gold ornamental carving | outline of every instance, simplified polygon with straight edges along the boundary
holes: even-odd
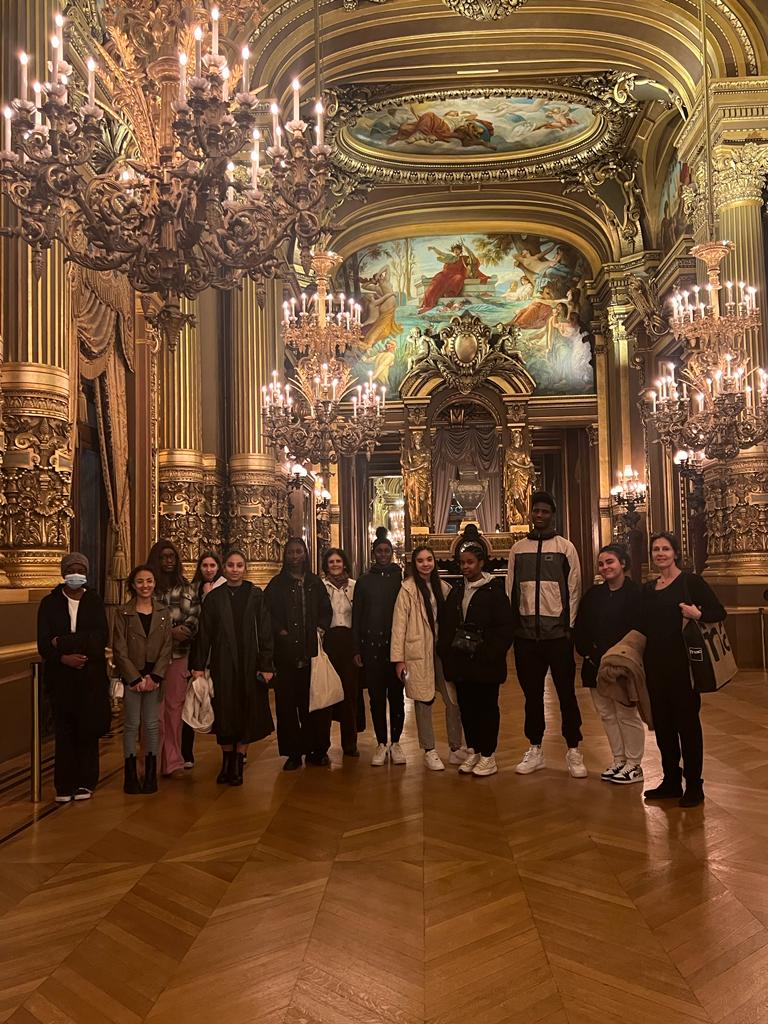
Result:
[[[409,446],[403,449],[401,459],[404,493],[412,531],[420,527],[428,532],[432,527],[432,511],[433,507],[432,488],[432,460],[426,429],[420,428],[411,430],[409,434]]]
[[[74,516],[71,500],[72,466],[72,432],[67,375],[65,371],[29,364],[4,364],[3,373],[5,450],[3,455],[2,488],[4,499],[0,507],[0,548],[6,553],[8,578],[14,586],[48,586],[60,581],[59,564],[60,557],[69,547],[71,521]]]
[[[505,454],[503,475],[504,485],[504,497],[508,531],[517,527],[526,525],[529,520],[530,497],[534,486],[536,475],[535,469],[525,444],[523,430],[512,428],[510,442]]]
[[[201,472],[191,479],[191,473],[181,468],[161,466],[159,477],[159,535],[172,541],[177,547],[186,568],[195,564],[202,548],[205,529],[205,485]]]
[[[466,18],[479,21],[494,21],[511,16],[525,4],[527,0],[443,0],[446,6],[455,13]]]
[[[289,514],[287,492],[283,482],[276,473],[251,472],[247,470],[232,471],[229,491],[228,526],[229,546],[241,549],[250,563],[264,563],[276,566],[282,562],[282,548],[287,539]]]
[[[762,205],[768,170],[768,145],[750,142],[741,146],[717,147],[712,170],[712,185],[715,208],[719,211],[726,207],[748,204]],[[700,163],[695,170],[693,184],[684,187],[684,200],[686,213],[692,220],[695,229],[706,226],[706,202],[707,178],[706,167]]]
[[[217,551],[223,553],[226,534],[225,502],[225,479],[223,473],[217,464],[216,456],[208,455],[203,455],[204,468],[203,475],[204,519],[202,535],[200,541],[201,549]]]
[[[768,447],[758,446],[744,453],[730,463],[714,463],[704,468],[704,490],[708,539],[708,552],[707,567],[710,572],[741,575],[754,574],[768,576]]]

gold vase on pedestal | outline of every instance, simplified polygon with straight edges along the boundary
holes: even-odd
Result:
[[[49,587],[61,582],[60,559],[69,548],[71,521],[74,515],[71,500],[72,465],[72,431],[69,375],[66,370],[41,364],[8,362],[1,367],[6,447],[3,457],[2,482],[3,501],[0,505],[0,547],[5,557],[5,571],[13,587]]]

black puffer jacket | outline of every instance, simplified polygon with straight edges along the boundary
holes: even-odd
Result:
[[[274,639],[274,659],[277,670],[297,667],[300,663],[306,663],[317,654],[317,629],[327,630],[332,622],[332,606],[325,586],[320,577],[312,573],[306,573],[303,580],[304,600],[302,631],[302,615],[301,582],[284,570],[274,577],[264,591],[272,624]]]
[[[438,648],[446,679],[452,682],[503,684],[507,676],[507,653],[513,640],[513,619],[511,606],[505,592],[504,581],[497,576],[476,589],[469,603],[463,624],[481,634],[482,640],[476,653],[472,656],[453,650],[451,645],[457,629],[462,625],[462,604],[464,596],[464,581],[459,582],[448,595],[441,614],[438,638]]]
[[[402,573],[400,567],[394,564],[383,566],[373,565],[356,583],[353,600],[352,628],[355,653],[365,656],[380,651],[386,651],[386,660],[388,660],[394,608],[402,582]]]

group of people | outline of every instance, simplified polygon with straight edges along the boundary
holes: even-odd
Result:
[[[722,621],[726,612],[703,578],[680,570],[681,546],[671,533],[653,535],[651,553],[658,576],[640,588],[628,575],[629,557],[622,545],[610,544],[599,552],[597,570],[602,581],[583,593],[577,549],[555,530],[556,505],[549,492],[532,495],[531,532],[510,551],[506,582],[486,570],[487,550],[480,540],[462,543],[458,556],[462,579],[452,587],[440,576],[433,549],[421,544],[412,551],[409,575],[404,580],[385,530],[378,531],[369,568],[355,581],[346,553],[334,547],[323,555],[322,578],[312,572],[306,543],[294,537],[285,544],[282,569],[263,590],[248,581],[244,553],[230,550],[223,563],[213,551],[201,555],[192,583],[184,579],[178,550],[162,539],[128,577],[129,600],[115,615],[111,638],[114,663],[124,687],[124,790],[130,794],[156,792],[158,771],[166,776],[194,765],[194,732],[181,718],[189,684],[208,673],[213,683],[214,731],[223,756],[218,783],[241,786],[248,746],[274,732],[269,690],[274,689],[278,748],[285,771],[329,764],[332,720],[338,720],[344,758],[359,758],[357,736],[366,727],[363,694],[366,689],[376,742],[370,765],[404,765],[405,696],[413,701],[418,738],[427,770],[446,769],[435,739],[433,708],[439,694],[444,707],[449,761],[461,774],[495,775],[500,720],[499,692],[506,679],[510,646],[525,703],[524,732],[530,746],[514,770],[524,776],[544,768],[545,680],[550,673],[559,702],[568,773],[575,778],[585,777],[574,651],[583,657],[582,674],[608,738],[613,760],[600,777],[614,784],[642,783],[645,728],[636,707],[604,695],[596,686],[602,657],[633,629],[645,636],[644,667],[664,779],[644,795],[647,800],[675,798],[688,808],[703,802],[700,698],[692,686],[682,630],[685,620]],[[106,650],[110,637],[104,605],[88,584],[88,560],[76,552],[62,560],[63,583],[40,603],[38,642],[53,703],[56,739],[55,786],[59,802],[89,798],[98,779],[98,739],[109,727]],[[344,698],[329,707],[312,708],[312,665],[321,645],[339,677]],[[139,735],[144,754],[143,774],[136,760]]]

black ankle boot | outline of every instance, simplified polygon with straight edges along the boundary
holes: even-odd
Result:
[[[146,754],[144,762],[144,771],[143,792],[148,794],[158,792],[157,777],[157,759],[155,754]]]
[[[646,790],[643,794],[644,800],[656,800],[680,798],[683,793],[681,782],[678,780],[672,780],[664,777],[660,785],[651,790]]]
[[[704,803],[705,797],[703,789],[703,780],[691,782],[687,782],[684,795],[679,801],[679,806],[685,808],[692,808],[700,805]]]
[[[243,782],[244,753],[235,751],[233,754],[230,764],[230,772],[228,780],[230,786],[241,786]]]
[[[142,793],[142,786],[137,773],[137,766],[135,754],[125,758],[124,765],[124,784],[123,789],[126,794],[134,795]]]
[[[226,750],[221,753],[223,754],[222,767],[216,779],[217,784],[224,785],[229,783],[232,770],[233,752]]]

